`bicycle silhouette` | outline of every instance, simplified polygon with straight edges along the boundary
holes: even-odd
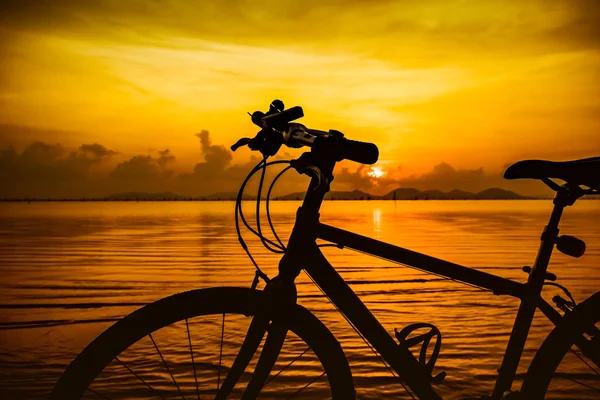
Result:
[[[547,270],[553,248],[577,258],[585,252],[585,243],[575,237],[559,234],[558,226],[564,209],[586,194],[598,194],[600,189],[600,157],[566,162],[531,160],[518,162],[507,169],[505,179],[540,179],[556,191],[552,214],[543,232],[537,257],[532,267],[522,268],[528,275],[527,281],[522,283],[446,261],[324,224],[319,221],[319,209],[332,181],[335,164],[344,159],[371,165],[379,158],[375,144],[347,140],[341,132],[313,130],[293,121],[303,116],[302,108],[295,107],[285,110],[282,101],[275,100],[266,114],[258,111],[251,115],[252,121],[262,129],[254,138],[243,138],[231,147],[233,151],[244,145],[263,154],[263,158],[249,174],[239,190],[235,211],[236,228],[240,242],[257,269],[251,288],[221,287],[193,290],[161,299],[128,315],[101,334],[76,357],[62,375],[51,393],[51,399],[79,399],[88,393],[103,398],[121,398],[113,390],[104,392],[91,387],[107,366],[115,362],[138,379],[147,394],[164,398],[167,389],[154,387],[148,378],[140,377],[119,355],[148,335],[168,374],[177,397],[224,399],[239,395],[241,399],[297,396],[325,376],[328,388],[317,396],[337,399],[355,399],[356,392],[349,364],[339,342],[322,322],[305,308],[297,304],[296,279],[303,269],[341,313],[374,350],[412,396],[421,399],[440,399],[433,387],[444,379],[445,373],[432,374],[441,346],[441,334],[434,325],[426,323],[412,324],[395,333],[396,339],[389,334],[323,255],[316,240],[321,239],[340,248],[347,248],[491,291],[495,295],[510,296],[521,300],[492,394],[487,399],[541,399],[550,397],[548,390],[551,380],[565,378],[555,372],[567,352],[572,351],[590,368],[590,372],[570,379],[589,389],[591,398],[600,394],[600,291],[578,305],[567,289],[554,282],[557,277]],[[275,232],[269,213],[269,197],[276,180],[289,169],[311,176],[310,183],[286,247]],[[292,333],[308,348],[290,361],[290,366],[311,349],[324,372],[289,392],[287,386],[265,395],[266,386],[282,372],[273,373],[273,367]],[[194,380],[186,387],[174,377],[180,373],[170,369],[152,334],[179,321],[185,321]],[[536,308],[540,310],[555,326],[538,350],[529,367],[520,390],[512,392],[512,386]],[[283,254],[279,264],[279,274],[271,279],[258,267],[241,236],[240,219],[270,250]],[[218,362],[206,362],[193,347],[188,320],[200,316],[217,316],[217,323],[196,326],[220,348]],[[272,241],[262,235],[259,216],[262,188],[267,166],[288,163],[287,167],[276,176],[267,192],[266,203],[268,222],[276,240]],[[257,229],[252,228],[243,216],[241,205],[243,192],[250,178],[259,171],[261,175],[257,200]],[[251,318],[245,334],[224,336],[226,315]],[[310,151],[291,161],[267,161],[268,157],[275,155],[283,144],[293,148],[310,147]],[[242,342],[230,367],[222,365],[224,341]],[[545,284],[563,289],[567,299],[556,295],[553,306],[540,297]],[[207,384],[202,365],[218,377]],[[265,282],[265,290],[256,290],[261,279]],[[419,345],[418,357],[410,349]],[[566,181],[561,187],[551,179]]]

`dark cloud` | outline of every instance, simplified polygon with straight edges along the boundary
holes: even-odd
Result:
[[[199,196],[220,192],[236,192],[243,180],[260,159],[254,155],[247,163],[232,164],[232,153],[222,145],[212,145],[208,131],[204,130],[195,135],[199,138],[203,161],[196,163],[191,172],[179,173],[174,172],[176,158],[168,148],[151,154],[139,154],[119,162],[108,171],[105,169],[114,165],[114,159],[122,155],[97,143],[81,145],[77,150],[69,151],[59,144],[50,144],[39,141],[30,144],[20,153],[12,146],[0,148],[0,176],[2,183],[0,190],[0,198],[36,197],[40,198],[87,197],[101,197],[116,193],[138,191],[156,192],[173,191],[184,195]],[[305,187],[306,179],[290,172],[280,183],[274,194],[299,190],[301,182]],[[248,187],[249,191],[256,191],[258,179],[254,179]],[[278,172],[271,169],[267,175],[268,182]],[[104,166],[104,172],[98,170],[97,166]]]
[[[146,155],[136,155],[127,160],[117,164],[104,183],[105,190],[115,193],[124,191],[129,192],[138,191],[157,192],[172,191],[175,187],[174,177],[177,175],[168,167],[175,162],[175,157],[168,148],[164,150],[158,152],[158,156]]]
[[[60,159],[65,152],[64,148],[59,144],[53,145],[38,141],[31,144],[22,152],[21,159],[26,163],[33,165],[50,166]]]
[[[415,188],[421,190],[434,190],[449,191],[458,189],[476,193],[489,188],[503,188],[516,191],[520,194],[537,196],[548,195],[550,192],[544,184],[539,182],[530,180],[508,181],[503,178],[503,173],[488,173],[483,168],[471,169],[457,169],[446,163],[442,162],[433,167],[432,171],[421,175],[415,175],[399,179],[397,182],[400,187],[409,188]]]
[[[472,191],[479,191],[488,188],[483,186],[490,184],[493,180],[495,182],[497,177],[493,175],[487,175],[482,168],[470,170],[456,170],[451,165],[442,162],[433,167],[432,171],[419,176],[413,176],[402,179],[399,182],[405,187],[413,187],[419,189],[435,189],[445,191],[456,189]]]
[[[118,154],[118,152],[114,151],[108,149],[102,145],[96,143],[92,144],[85,144],[80,146],[80,151],[84,153],[88,154],[92,156],[98,160],[108,159]],[[168,148],[166,151],[168,152]]]
[[[59,144],[51,144],[37,141],[30,144],[20,153],[13,147],[6,147],[0,153],[0,175],[2,182],[0,190],[0,197],[14,197],[25,196],[38,197],[71,196],[78,193],[84,195],[96,192],[96,187],[86,179],[91,175],[92,167],[109,159],[117,153],[97,144],[82,145],[79,149],[69,152]]]
[[[367,191],[374,187],[373,181],[370,176],[367,175],[367,169],[364,165],[360,165],[353,173],[347,168],[343,168],[335,173],[334,182],[332,186],[333,187],[339,190],[355,189]]]
[[[169,149],[166,149],[162,151],[159,151],[159,157],[157,160],[158,165],[164,168],[169,164],[174,163],[176,159],[176,157],[171,153]]]
[[[175,173],[173,169],[176,158],[168,148],[151,155],[137,155],[118,163],[107,173],[100,173],[93,168],[101,165],[110,166],[110,161],[119,154],[97,143],[81,145],[77,150],[69,151],[58,144],[33,142],[20,153],[13,147],[0,148],[0,177],[2,181],[0,197],[52,197],[56,198],[89,196],[100,197],[116,193],[137,191],[158,192],[171,191],[190,196],[199,196],[222,192],[235,193],[252,168],[261,159],[255,155],[247,162],[233,164],[230,151],[223,146],[212,144],[207,130],[195,135],[200,139],[203,161],[196,164],[189,173]],[[457,189],[475,192],[494,187],[510,189],[526,195],[548,195],[544,185],[527,180],[521,181],[505,181],[499,173],[488,173],[483,168],[473,169],[456,169],[446,163],[439,163],[428,173],[400,178],[398,171],[390,171],[382,177],[375,179],[369,175],[370,167],[362,166],[352,169],[345,164],[340,165],[335,173],[332,190],[352,190],[357,189],[377,194],[386,193],[398,187],[413,188],[424,190],[435,189],[446,191]],[[278,184],[273,196],[305,190],[309,179],[291,170]],[[248,186],[248,193],[255,193],[258,181],[258,173]],[[266,182],[270,182],[281,168],[273,168],[267,173]]]
[[[213,172],[218,173],[224,170],[230,163],[232,159],[232,152],[222,145],[212,145],[211,142],[208,131],[204,130],[194,135],[200,139],[201,147],[205,161],[204,163],[199,163],[193,168],[196,172],[201,174],[206,170],[210,169]]]
[[[130,159],[117,165],[110,175],[112,177],[119,180],[130,181],[138,184],[142,181],[150,179],[157,179],[161,172],[161,168],[158,162],[158,160],[148,155],[136,155]]]

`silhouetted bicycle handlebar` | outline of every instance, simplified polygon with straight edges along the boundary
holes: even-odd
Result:
[[[341,132],[333,130],[327,132],[308,128],[301,123],[291,123],[295,120],[304,116],[302,108],[297,106],[284,110],[284,104],[279,100],[274,100],[270,106],[270,110],[266,113],[255,111],[251,116],[252,122],[262,129],[254,138],[243,138],[230,147],[233,151],[242,146],[247,145],[250,149],[259,151],[266,157],[275,155],[278,151],[282,144],[292,148],[308,147],[313,148],[319,144],[327,142],[333,145],[336,154],[331,156],[337,161],[345,159],[364,164],[373,164],[377,162],[379,153],[376,144],[346,139]]]

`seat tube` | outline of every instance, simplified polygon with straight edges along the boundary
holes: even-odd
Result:
[[[566,204],[560,191],[554,199],[554,207],[550,219],[541,236],[541,242],[536,259],[524,288],[520,304],[507,347],[499,372],[498,378],[491,399],[497,400],[501,399],[505,392],[510,391],[518,367],[535,312],[546,275],[548,264],[559,232],[558,225]]]

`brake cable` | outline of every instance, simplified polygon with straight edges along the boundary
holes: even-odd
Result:
[[[260,179],[258,189],[258,193],[256,203],[256,218],[257,232],[260,239],[265,248],[274,253],[283,254],[285,250],[285,246],[279,241],[282,245],[275,244],[276,250],[270,247],[267,241],[272,242],[265,237],[262,233],[260,225],[260,202],[262,193],[262,189],[265,177],[266,172],[267,156],[264,156],[263,161],[263,165]]]
[[[270,210],[269,203],[270,205],[270,200],[271,192],[274,186],[277,181],[284,173],[293,168],[293,166],[289,165],[281,171],[276,176],[273,180],[267,192],[266,199],[266,213],[269,225],[274,236],[282,248],[285,250],[286,247],[281,240],[277,234],[275,230],[271,219]]]
[[[258,283],[258,279],[261,278],[267,282],[270,281],[268,277],[261,269],[251,254],[247,245],[242,236],[239,221],[241,219],[245,227],[252,233],[259,238],[266,249],[272,252],[281,254],[285,252],[286,247],[276,232],[271,218],[270,209],[270,199],[273,187],[282,175],[295,166],[289,165],[277,174],[269,186],[266,196],[266,215],[270,229],[278,243],[276,243],[264,236],[260,226],[260,203],[265,176],[267,167],[277,164],[292,164],[291,160],[280,160],[267,162],[267,156],[260,160],[250,172],[243,182],[238,192],[235,208],[235,221],[238,240],[246,253],[255,267],[256,274],[251,288],[255,288]],[[258,171],[261,171],[261,177],[259,183],[256,210],[256,217],[257,229],[255,229],[246,221],[241,204],[243,200],[243,193],[249,181]],[[318,247],[334,246],[339,247],[334,244],[317,244]]]
[[[574,307],[575,305],[576,307],[577,303],[574,298],[571,294],[569,290],[565,287],[555,282],[547,282],[547,281],[542,284],[545,285],[557,287],[563,291],[572,303]]]
[[[241,213],[242,222],[251,230],[252,230],[245,220],[241,211],[241,200],[243,195],[243,191],[247,183],[253,174],[264,164],[265,160],[263,159],[254,167],[243,183],[239,191],[236,199],[235,210],[235,221],[236,231],[238,238],[240,244],[250,259],[256,269],[254,278],[252,284],[252,289],[256,288],[258,281],[259,277],[266,281],[264,282],[269,282],[268,276],[263,272],[254,259],[251,254],[242,236],[239,224],[239,218]]]
[[[266,282],[270,280],[266,274],[261,269],[255,260],[242,236],[239,221],[241,219],[247,229],[251,231],[255,235],[259,237],[265,246],[267,242],[274,246],[282,249],[279,244],[273,242],[252,228],[245,219],[241,205],[243,197],[243,193],[248,182],[252,177],[256,173],[260,170],[275,164],[289,164],[289,161],[286,160],[267,162],[265,157],[253,168],[244,181],[241,186],[236,199],[235,210],[235,223],[238,240],[240,244],[250,259],[256,270],[255,277],[252,284],[252,288],[254,289],[258,283],[258,279],[261,278]],[[257,221],[259,225],[259,215],[257,215]],[[266,247],[272,251],[274,250],[268,247]],[[260,192],[258,197],[260,200]],[[261,179],[264,180],[264,175]],[[260,185],[262,188],[262,181]]]
[[[246,178],[240,188],[236,201],[236,229],[238,233],[238,239],[241,235],[239,228],[238,213],[239,211],[239,216],[244,224],[248,230],[258,237],[262,236],[254,228],[249,225],[244,216],[243,211],[241,205],[243,193],[246,185],[252,176],[262,168],[265,167],[276,164],[283,164],[281,163],[289,164],[289,161],[275,161],[264,163],[264,160],[261,160],[253,169]],[[280,249],[279,244],[275,243],[267,238],[263,239],[269,243],[269,244]]]
[[[275,184],[280,177],[286,172],[291,169],[295,167],[291,165],[279,172],[277,176],[273,180],[271,184],[267,193],[266,200],[266,213],[269,224],[272,232],[274,236],[285,251],[286,247],[280,239],[276,232],[272,223],[270,212],[270,199],[272,190]],[[339,244],[320,243],[322,244],[317,244],[318,247],[334,247],[339,248]]]

